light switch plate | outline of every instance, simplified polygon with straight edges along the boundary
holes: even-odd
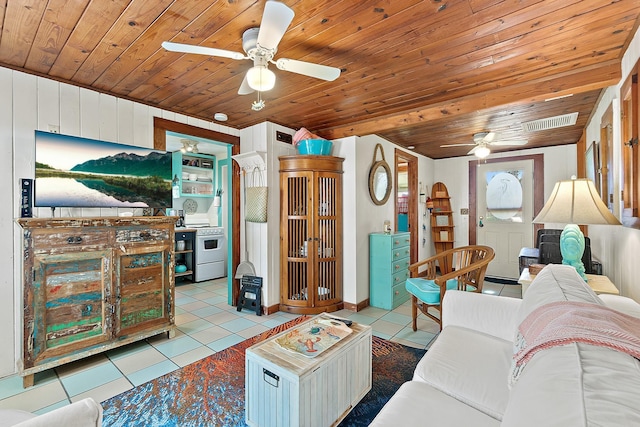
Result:
[[[469,215],[469,209],[467,208],[461,208],[460,210],[460,214],[463,215]]]

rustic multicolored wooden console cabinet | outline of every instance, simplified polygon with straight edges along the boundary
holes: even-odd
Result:
[[[24,322],[22,367],[21,372],[25,388],[34,384],[34,373],[165,332],[172,338],[174,334],[174,217],[106,217],[86,218],[18,219],[23,231],[23,316]]]

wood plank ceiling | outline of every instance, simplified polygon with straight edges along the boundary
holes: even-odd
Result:
[[[225,125],[241,129],[267,120],[294,128],[304,127],[326,138],[376,134],[402,146],[415,145],[415,151],[436,159],[465,155],[471,147],[439,148],[444,144],[471,143],[474,132],[497,131],[502,139],[528,139],[527,148],[576,143],[603,88],[617,83],[621,77],[620,60],[639,24],[640,0],[397,0],[375,1],[337,0],[283,0],[296,13],[292,23],[279,45],[276,58],[286,57],[341,68],[341,76],[331,83],[271,68],[277,74],[276,88],[261,94],[267,105],[261,112],[250,109],[257,94],[238,96],[237,91],[252,62],[165,51],[160,44],[166,40],[242,52],[242,32],[260,25],[265,0],[247,0],[0,0],[0,65],[211,121],[216,112],[225,112],[229,118]],[[578,111],[577,125],[546,131],[524,132],[520,123]],[[509,150],[514,147],[493,147],[493,151]]]

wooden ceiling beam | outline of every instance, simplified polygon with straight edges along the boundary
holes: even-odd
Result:
[[[567,73],[544,80],[537,80],[501,88],[491,91],[459,98],[450,102],[437,103],[423,108],[362,121],[354,124],[322,129],[315,129],[317,134],[328,139],[333,139],[356,135],[360,136],[401,127],[409,126],[443,118],[450,118],[456,115],[468,114],[474,111],[511,104],[517,105],[542,101],[546,99],[603,88],[617,83],[621,77],[620,64],[614,61],[583,69],[577,72]]]

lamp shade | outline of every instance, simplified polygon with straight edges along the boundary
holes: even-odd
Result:
[[[579,224],[585,225],[594,224],[602,224],[619,225],[621,224],[602,201],[592,181],[588,179],[571,179],[557,182],[551,195],[540,212],[533,221],[535,223],[556,223]]]
[[[267,91],[272,89],[275,85],[276,78],[275,74],[265,66],[258,65],[253,67],[249,69],[246,75],[248,85],[254,90],[261,92]]]

